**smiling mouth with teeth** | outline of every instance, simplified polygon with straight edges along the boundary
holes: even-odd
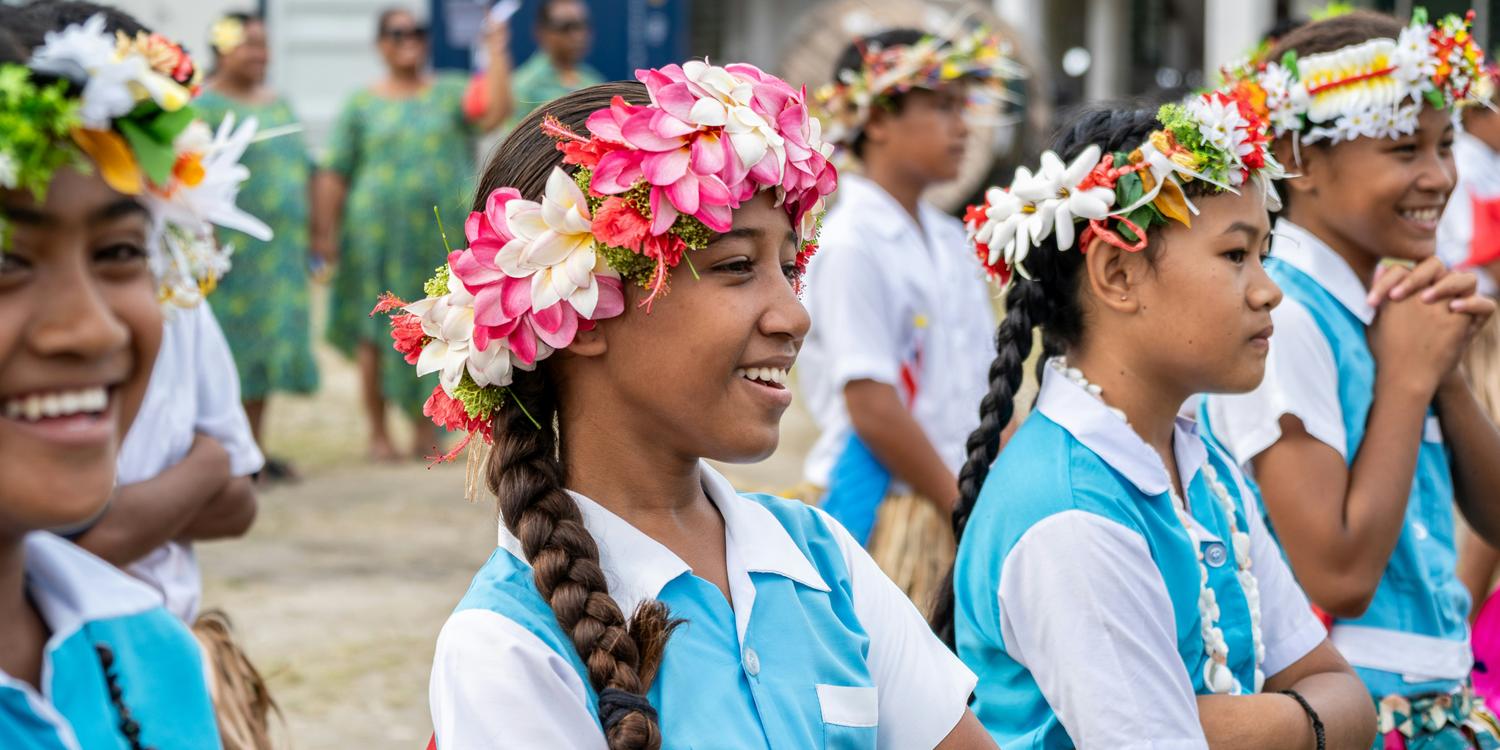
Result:
[[[735,375],[765,386],[781,389],[785,388],[789,378],[789,373],[788,369],[772,368],[740,368],[735,371]]]
[[[1424,223],[1433,223],[1438,221],[1441,216],[1442,208],[1425,208],[1421,209],[1402,210],[1398,213],[1401,217],[1412,221]]]
[[[75,416],[82,414],[99,414],[108,407],[109,399],[108,389],[102,386],[72,390],[38,393],[7,399],[0,406],[0,411],[6,418],[34,422],[42,420]]]

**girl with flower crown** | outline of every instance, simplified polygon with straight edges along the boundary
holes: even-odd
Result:
[[[1204,421],[1237,462],[1251,468],[1264,493],[1267,517],[1310,600],[1332,616],[1331,640],[1356,668],[1377,703],[1385,747],[1500,746],[1466,687],[1472,663],[1467,618],[1471,600],[1455,572],[1454,502],[1481,537],[1500,541],[1500,504],[1493,502],[1493,488],[1500,485],[1500,438],[1457,367],[1474,332],[1493,314],[1494,303],[1477,293],[1474,275],[1447,271],[1435,254],[1439,216],[1455,185],[1453,107],[1474,100],[1484,61],[1464,19],[1453,15],[1431,25],[1421,13],[1407,26],[1379,14],[1357,13],[1313,23],[1283,37],[1261,69],[1243,71],[1236,86],[1250,95],[1273,122],[1278,156],[1293,161],[1300,176],[1288,181],[1289,203],[1278,223],[1268,271],[1289,296],[1275,316],[1276,331],[1263,384],[1249,394],[1207,398]]]
[[[1005,285],[1006,315],[996,334],[998,352],[962,473],[954,526],[960,542],[949,586],[940,592],[933,625],[979,678],[972,707],[994,739],[1006,748],[1364,748],[1373,736],[1373,713],[1354,674],[1330,644],[1260,519],[1255,492],[1227,456],[1176,413],[1195,392],[1248,391],[1260,381],[1279,290],[1261,268],[1279,164],[1269,155],[1263,123],[1242,100],[1215,91],[1152,111],[1102,109],[1086,113],[1061,133],[1035,173],[1022,167],[1008,187],[991,189],[967,217],[982,263]],[[1035,329],[1041,329],[1040,393],[1029,416],[1001,451],[1000,432],[1012,419]]]
[[[387,300],[397,351],[441,380],[424,410],[441,424],[493,443],[483,475],[500,503],[499,547],[477,576],[438,638],[430,692],[437,747],[631,748],[737,746],[801,748],[993,747],[965,705],[974,678],[931,633],[917,611],[840,525],[802,502],[739,493],[704,461],[750,462],[772,453],[791,394],[785,382],[810,325],[796,292],[814,242],[818,214],[837,181],[816,121],[809,119],[802,93],[752,66],[690,62],[636,73],[641,82],[602,84],[564,96],[530,115],[491,157],[465,231],[469,247],[451,252],[421,301]]]
[[[253,123],[197,138],[206,127],[188,103],[193,67],[179,48],[116,11],[73,3],[42,2],[20,9],[0,8],[0,37],[46,41],[38,46],[0,43],[0,265],[0,491],[0,743],[8,748],[197,750],[221,747],[213,703],[205,679],[205,657],[186,626],[164,608],[161,594],[57,535],[90,524],[104,513],[116,493],[116,464],[126,432],[141,410],[163,338],[164,302],[177,309],[194,303],[225,268],[224,253],[213,243],[213,224],[256,231],[257,221],[234,207],[235,192],[246,174],[237,160],[254,131]],[[216,446],[207,462],[228,474],[228,457]],[[74,25],[62,19],[85,7],[95,14]]]

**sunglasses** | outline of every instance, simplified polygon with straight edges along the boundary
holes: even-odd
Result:
[[[588,30],[589,27],[586,21],[576,19],[557,22],[551,22],[547,24],[547,28],[551,31],[559,33],[574,33]]]
[[[427,29],[422,26],[416,26],[412,27],[398,27],[385,29],[381,33],[381,37],[397,43],[408,41],[421,42],[426,40],[427,36]]]

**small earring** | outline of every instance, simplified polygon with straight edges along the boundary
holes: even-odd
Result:
[[[1126,301],[1128,298],[1128,296],[1124,294],[1123,293],[1120,297],[1120,301]]]

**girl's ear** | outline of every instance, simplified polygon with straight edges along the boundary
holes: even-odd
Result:
[[[1098,306],[1124,314],[1133,314],[1140,308],[1140,301],[1136,292],[1143,281],[1148,265],[1142,253],[1123,250],[1095,235],[1084,249],[1087,293]]]
[[[1291,137],[1283,137],[1273,144],[1273,153],[1278,161],[1285,166],[1291,178],[1280,181],[1277,187],[1293,194],[1313,196],[1317,194],[1320,180],[1319,176],[1326,168],[1326,149],[1320,147],[1304,146],[1299,149],[1293,149]]]
[[[607,338],[601,330],[602,323],[596,322],[590,330],[579,330],[572,342],[566,350],[569,354],[584,357],[595,357],[603,355],[607,350]]]

